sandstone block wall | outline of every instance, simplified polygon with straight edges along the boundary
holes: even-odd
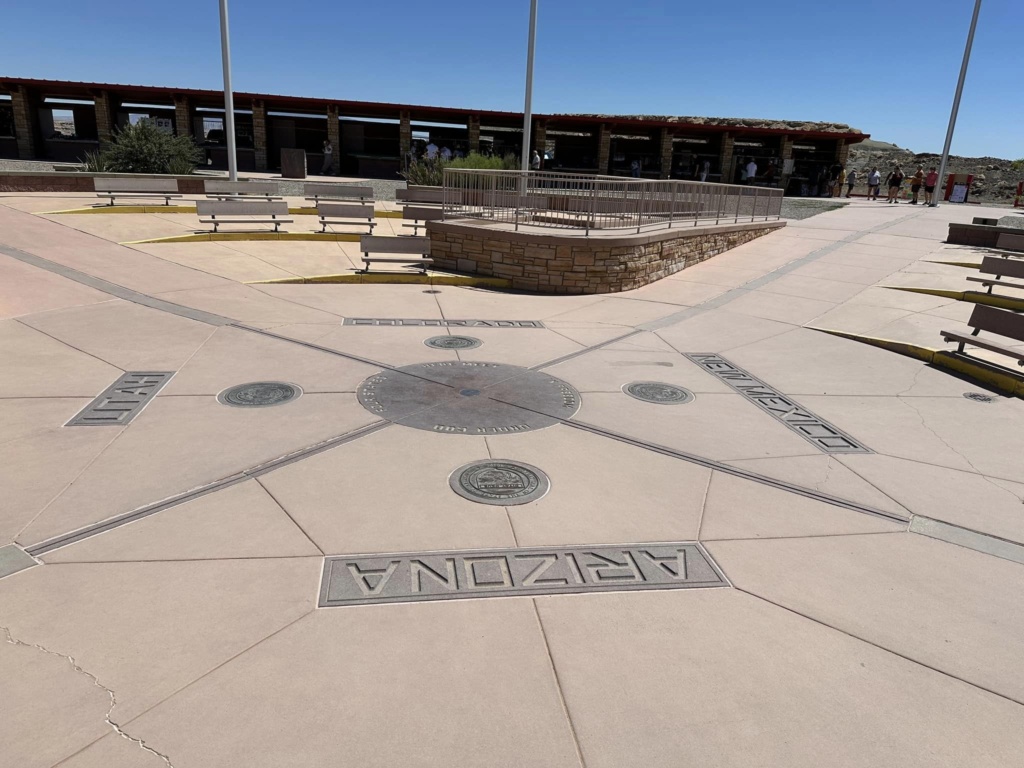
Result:
[[[784,222],[764,222],[678,229],[634,236],[590,238],[571,234],[538,235],[488,229],[462,221],[428,222],[427,228],[431,241],[431,257],[438,268],[511,280],[513,288],[540,293],[571,294],[611,293],[635,289],[680,271],[783,226]]]

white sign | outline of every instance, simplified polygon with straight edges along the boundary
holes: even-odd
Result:
[[[953,189],[950,195],[949,202],[954,203],[964,203],[967,197],[968,189],[967,185],[962,183],[954,184]]]

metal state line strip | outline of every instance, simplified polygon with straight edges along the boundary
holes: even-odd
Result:
[[[391,425],[389,421],[378,421],[361,428],[282,456],[212,482],[192,490],[79,529],[24,548],[25,552],[35,557],[117,528],[165,510],[191,501],[262,475],[381,430]]]

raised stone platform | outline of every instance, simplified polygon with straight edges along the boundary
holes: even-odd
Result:
[[[587,236],[567,230],[512,230],[468,220],[427,222],[427,230],[431,240],[431,256],[437,268],[510,279],[514,289],[543,293],[566,294],[614,293],[638,288],[683,270],[730,249],[785,226],[781,220],[678,227],[639,234],[603,233]]]

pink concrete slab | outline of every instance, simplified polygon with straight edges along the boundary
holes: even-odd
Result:
[[[477,504],[456,494],[449,488],[448,475],[469,462],[490,458],[483,438],[458,435],[439,435],[397,425],[264,476],[261,481],[296,522],[326,553],[390,552],[501,547],[516,545],[511,525],[503,507]]]
[[[379,372],[378,368],[283,340],[232,327],[221,327],[216,330],[206,343],[178,371],[159,396],[186,395],[215,395],[232,386],[257,381],[283,381],[299,385],[304,392],[355,392],[361,382]]]
[[[276,298],[269,295],[255,286],[233,284],[219,287],[161,293],[159,297],[167,301],[225,316],[240,322],[289,323],[323,322],[340,321],[339,316],[311,308],[295,302]]]
[[[680,311],[682,306],[658,301],[647,301],[631,299],[616,294],[604,299],[599,303],[561,313],[556,318],[561,321],[593,321],[631,327],[662,318]]]
[[[72,347],[125,370],[176,370],[197,351],[216,329],[209,325],[126,301],[116,300],[87,307],[55,311],[24,318],[22,322]]]
[[[626,326],[607,325],[602,323],[550,320],[545,322],[545,327],[585,347],[602,344],[630,332],[632,329]]]
[[[327,332],[322,332],[326,325],[294,325],[270,328],[273,333],[310,342],[319,346],[395,366],[401,366],[425,362],[435,362],[459,360],[456,350],[438,349],[426,346],[423,342],[433,337],[465,332],[469,336],[474,329],[450,329],[434,326],[416,326],[406,327],[388,326],[380,327],[331,325]],[[519,332],[510,329],[509,333]]]
[[[950,304],[956,300],[931,295],[891,289],[879,286],[870,287],[850,300],[849,304],[861,304],[902,309],[909,311],[922,311]]]
[[[75,658],[78,664],[115,692],[117,703],[110,714],[113,721],[125,724],[207,673],[313,610],[322,560],[318,558],[50,565],[34,568],[0,581],[0,599],[4,606],[5,621],[14,637]]]
[[[934,465],[880,455],[841,457],[843,463],[913,513],[1024,544],[1024,484]]]
[[[507,508],[519,546],[695,540],[710,471],[695,465],[564,426],[557,426],[543,431],[486,438],[489,451],[494,458],[525,462],[541,468],[550,477],[551,489],[543,498],[528,504]],[[566,456],[586,457],[583,461],[566,463]]]
[[[731,394],[733,390],[715,377],[709,375],[678,352],[620,348],[605,347],[544,369],[548,373],[568,382],[581,392],[621,393],[623,386],[639,381],[656,381],[683,387],[693,392],[704,393]]]
[[[721,309],[716,309],[701,313],[656,331],[657,335],[679,352],[720,352],[791,331],[793,326],[784,323],[761,319],[753,319],[748,316]]]
[[[52,552],[42,556],[45,563],[191,560],[306,557],[322,554],[301,530],[256,480],[250,480],[161,512],[138,521]]]
[[[86,398],[41,397],[43,398],[0,398],[0,423],[3,427],[0,437],[0,444],[32,435],[58,429],[75,415],[90,401]]]
[[[161,756],[143,748],[137,743],[117,733],[111,733],[71,756],[60,764],[60,768],[166,768],[166,763]]]
[[[708,488],[701,525],[700,540],[774,538],[800,536],[818,536],[857,533],[904,531],[907,525],[894,523],[878,517],[850,510],[742,478],[715,472]]]
[[[465,361],[488,361],[499,360],[504,363],[526,367],[537,365],[583,350],[585,346],[554,330],[525,328],[515,329],[461,328],[451,328],[446,331],[452,335],[467,335],[482,342],[481,346],[471,349],[457,350],[458,358]]]
[[[0,367],[0,397],[95,397],[108,386],[122,373],[121,369],[59,341],[16,320],[0,320],[0,358],[4,362]]]
[[[20,543],[35,543],[192,489],[369,424],[375,418],[358,404],[353,395],[307,394],[296,400],[276,407],[248,409],[222,405],[213,397],[157,397],[95,462],[19,536]],[[76,428],[106,431],[106,427]]]
[[[908,510],[840,462],[837,457],[827,455],[730,461],[726,463],[736,467],[807,488],[821,491],[851,501],[907,518],[911,516]]]
[[[877,336],[874,331],[892,322],[906,317],[913,313],[909,310],[897,309],[849,302],[842,304],[820,316],[813,321],[813,328],[844,331],[850,333]]]
[[[449,319],[566,320],[598,320],[602,322],[611,322],[600,314],[596,317],[576,316],[572,312],[605,302],[606,297],[602,295],[568,296],[515,294],[461,287],[440,287],[441,293],[435,295],[442,316]]]
[[[109,295],[0,254],[0,319],[110,301]]]
[[[59,654],[21,642],[21,638],[0,629],[0,673],[4,681],[4,715],[0,720],[0,741],[3,745],[3,760],[6,765],[21,768],[47,768],[110,732],[104,717],[111,706],[110,694],[85,673],[75,670],[72,661]]]
[[[750,291],[730,301],[728,307],[730,312],[747,315],[751,317],[796,325],[803,325],[812,321],[819,316],[832,309],[837,303],[814,299],[774,294],[763,291]]]
[[[693,306],[701,304],[728,291],[726,287],[718,285],[672,280],[660,280],[647,286],[618,294],[620,298],[659,302],[684,306]]]
[[[1024,719],[1017,704],[935,672],[751,596],[727,589],[551,598],[536,601],[567,706],[588,768],[618,768],[625,765],[649,765],[790,768],[865,768],[893,763],[908,768],[933,768],[937,763],[995,768],[1013,764],[1024,745]]]
[[[319,611],[238,658],[132,723],[132,730],[165,749],[177,765],[244,765],[248,768],[279,768],[285,765],[459,766],[467,768],[499,765],[562,768],[581,765],[531,600],[490,600]]]
[[[163,260],[238,282],[247,282],[264,280],[293,278],[299,275],[270,263],[263,259],[227,248],[225,243],[209,242],[211,243],[162,243],[131,246],[135,249]]]
[[[444,316],[439,308],[436,295],[424,292],[432,287],[423,285],[351,284],[314,284],[310,285],[268,285],[258,286],[260,291],[277,299],[294,302],[342,317],[433,319],[440,319]],[[442,287],[436,290],[450,291],[455,289]],[[483,319],[512,319],[508,318],[494,318],[479,316]]]
[[[853,283],[824,279],[791,273],[780,277],[757,289],[765,292],[803,298],[819,299],[825,301],[837,303],[845,301],[863,290],[863,285]]]
[[[925,665],[1020,702],[1024,699],[1024,668],[1018,662],[1024,652],[1024,616],[1019,609],[1024,584],[1024,568],[1008,561],[918,535],[902,534],[745,542],[713,542],[707,546],[736,586]]]
[[[668,280],[717,285],[729,288],[738,287],[762,275],[762,270],[723,266],[717,262],[724,257],[724,253],[712,260],[706,261],[667,277]]]

